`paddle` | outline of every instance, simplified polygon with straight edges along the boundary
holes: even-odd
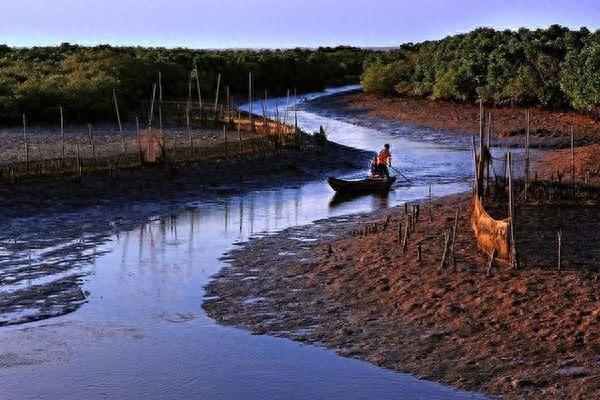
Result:
[[[388,166],[392,169],[398,174],[401,176],[407,181],[412,184],[413,182],[398,170],[392,166]]]

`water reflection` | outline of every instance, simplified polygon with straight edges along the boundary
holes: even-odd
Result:
[[[383,193],[368,194],[352,193],[334,193],[329,202],[329,207],[331,211],[338,207],[346,203],[350,203],[362,197],[369,197],[372,201],[371,209],[381,209],[388,208],[389,204],[390,192]]]

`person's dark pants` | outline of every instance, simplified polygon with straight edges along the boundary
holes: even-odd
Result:
[[[376,166],[376,175],[380,177],[381,178],[385,178],[385,179],[389,178],[389,171],[387,166],[382,164],[380,164]]]

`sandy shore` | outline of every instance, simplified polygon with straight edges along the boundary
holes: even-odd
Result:
[[[3,205],[0,214],[2,229],[0,240],[5,251],[0,256],[0,326],[39,320],[72,312],[86,301],[87,295],[81,289],[81,283],[91,271],[89,266],[97,255],[94,249],[112,235],[143,223],[153,216],[179,212],[189,202],[242,193],[260,188],[277,188],[293,186],[307,180],[322,179],[328,174],[363,168],[372,154],[331,143],[322,148],[314,144],[304,151],[292,150],[280,151],[262,158],[246,158],[181,165],[168,172],[161,166],[121,170],[112,174],[104,173],[84,175],[80,180],[68,178],[45,178],[13,184],[3,183],[0,187],[0,200]],[[43,252],[44,256],[38,259],[37,252]]]
[[[469,195],[459,195],[434,201],[431,222],[427,204],[421,205],[421,216],[404,254],[397,242],[397,222],[404,222],[404,210],[396,208],[365,215],[330,219],[304,227],[291,228],[277,235],[253,239],[244,247],[228,255],[231,265],[223,269],[207,287],[207,296],[216,296],[203,303],[203,308],[220,323],[242,327],[258,334],[270,334],[331,348],[343,356],[360,358],[389,369],[412,373],[423,378],[445,382],[454,386],[512,398],[568,398],[587,399],[600,397],[600,295],[597,269],[577,269],[561,273],[529,263],[523,270],[515,271],[502,264],[495,265],[490,276],[486,277],[487,259],[477,248],[468,221]],[[456,269],[440,266],[443,250],[443,231],[452,226],[456,207],[460,210],[456,250]],[[374,223],[378,232],[365,235],[355,233]],[[420,244],[423,255],[422,263],[417,261],[417,248]],[[599,232],[597,214],[594,231]],[[386,227],[384,221],[388,215],[390,220]]]

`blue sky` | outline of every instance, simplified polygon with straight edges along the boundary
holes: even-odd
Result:
[[[576,28],[587,26],[592,30],[600,29],[600,2],[596,0],[523,0],[519,1],[427,0],[160,0],[0,0],[0,42],[14,46],[50,45],[67,42],[91,45],[100,44],[206,48],[248,48],[314,47],[325,45],[390,46],[406,42],[440,38],[450,34],[465,32],[480,26],[514,29],[523,26],[532,28],[543,27],[556,23]]]

